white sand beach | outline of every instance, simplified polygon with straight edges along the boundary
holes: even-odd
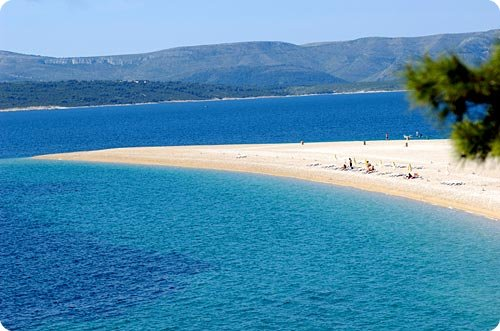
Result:
[[[210,169],[254,173],[287,177],[351,187],[413,199],[446,207],[459,209],[494,219],[500,219],[500,160],[490,160],[484,164],[468,161],[458,160],[454,154],[450,140],[410,140],[407,148],[404,141],[368,141],[365,146],[362,142],[349,142],[289,144],[199,146],[122,148],[118,149],[37,156],[36,159],[172,166],[177,167]],[[375,167],[375,171],[366,173],[366,160]],[[418,178],[408,179],[404,176],[417,173]],[[353,169],[349,169],[349,157],[353,160]],[[348,170],[343,170],[344,163],[348,166]]]

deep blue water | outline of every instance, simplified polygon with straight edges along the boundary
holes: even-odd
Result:
[[[278,143],[282,142],[372,140],[384,139],[387,131],[393,139],[402,139],[404,134],[413,134],[418,130],[430,138],[442,138],[445,134],[432,126],[422,112],[411,110],[405,93],[383,93],[378,94],[334,95],[210,102],[178,103],[117,107],[109,107],[47,111],[0,113],[0,158],[20,157],[71,151],[101,149],[115,147],[251,143]]]
[[[163,168],[59,163],[28,160],[5,160],[0,163],[0,319],[10,330],[223,330],[227,329],[352,330],[492,330],[500,316],[500,239],[500,223],[454,211],[381,195],[317,184],[262,176]]]
[[[249,143],[343,140],[384,139],[387,131],[394,139],[417,130],[433,138],[444,137],[417,112],[410,112],[403,93],[391,93],[175,104],[32,112],[0,113],[0,202],[0,321],[10,330],[228,330],[241,329],[348,330],[492,330],[500,317],[500,224],[480,217],[411,201],[349,189],[271,177],[171,168],[66,163],[10,158],[57,152],[126,146]]]

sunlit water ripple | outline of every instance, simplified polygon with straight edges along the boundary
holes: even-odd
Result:
[[[263,176],[149,167],[57,163],[28,160],[3,160],[0,164],[0,319],[10,330],[200,330],[246,329],[369,330],[492,330],[500,317],[500,223],[458,212],[402,199],[330,186]]]

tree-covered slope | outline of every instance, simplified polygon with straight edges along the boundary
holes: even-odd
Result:
[[[176,100],[199,100],[229,98],[239,98],[280,94],[286,91],[280,91],[251,88],[243,88],[193,83],[175,82],[128,81],[72,81],[42,82],[18,82],[0,83],[0,109],[52,106],[69,107],[82,106],[132,104]]]
[[[500,36],[500,29],[484,32],[440,35],[412,38],[365,38],[351,41],[297,45],[280,42],[252,42],[176,48],[145,54],[114,56],[59,58],[26,55],[0,51],[0,81],[47,81],[70,80],[132,80],[175,81],[273,87],[278,86],[306,86],[333,83],[354,82],[392,81],[399,78],[398,73],[403,69],[406,62],[428,53],[432,56],[449,52],[454,52],[469,63],[479,63],[488,58],[492,46]]]

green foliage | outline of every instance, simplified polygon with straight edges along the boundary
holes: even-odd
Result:
[[[418,64],[408,65],[406,69],[407,86],[413,98],[418,105],[428,106],[441,122],[451,119],[455,121],[451,135],[458,153],[466,158],[484,160],[488,157],[500,157],[500,45],[497,45],[494,50],[490,59],[476,67],[470,67],[465,64],[455,55],[441,57],[435,60],[428,55]]]
[[[265,89],[238,87],[192,83],[174,82],[130,81],[73,81],[43,82],[30,82],[0,83],[0,109],[39,106],[64,106],[68,107],[102,105],[130,104],[179,100],[203,100],[208,99],[237,98],[269,95],[280,92]]]
[[[197,100],[267,96],[276,96],[310,94],[340,92],[350,92],[364,90],[388,90],[401,89],[400,83],[396,82],[332,84],[328,85],[259,88],[257,87],[244,87],[178,82],[134,81],[72,81],[42,82],[24,82],[0,83],[0,109],[33,107],[38,106],[62,106],[69,107],[144,103],[177,100]]]

